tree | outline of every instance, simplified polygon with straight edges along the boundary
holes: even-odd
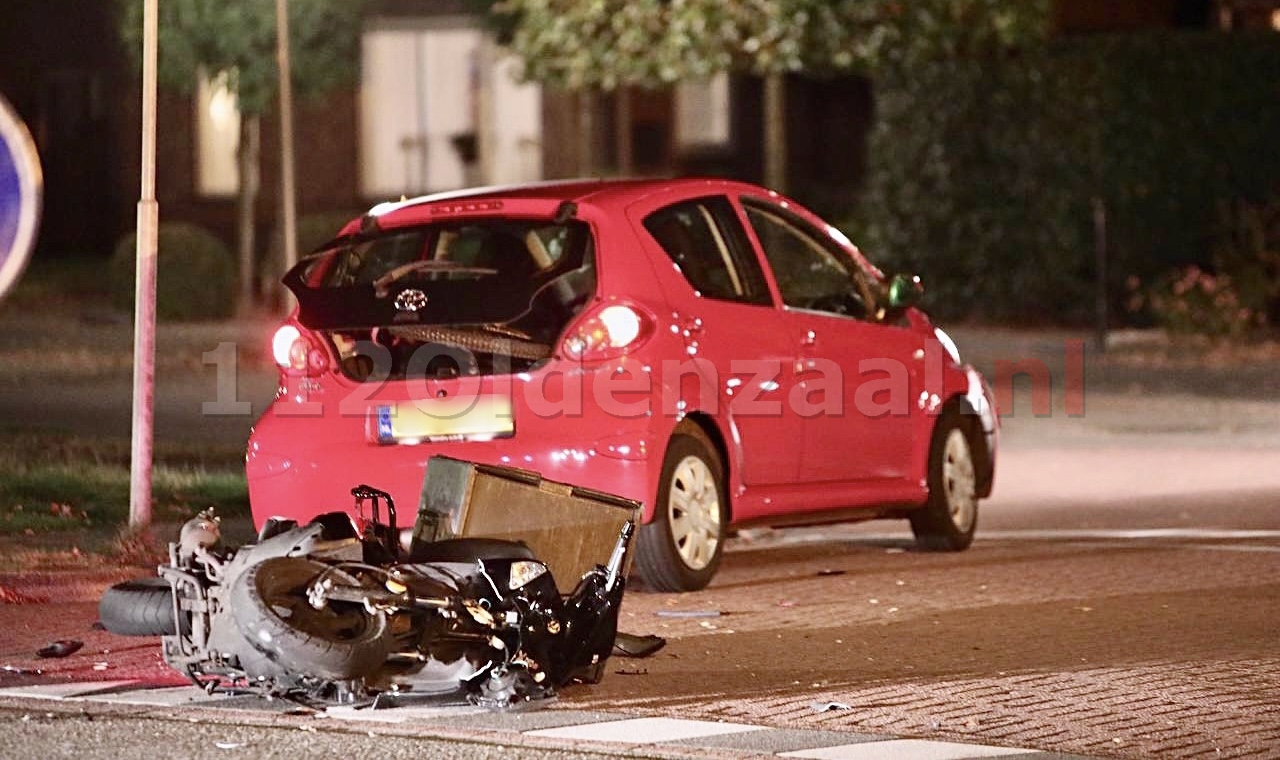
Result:
[[[242,311],[252,304],[254,265],[254,209],[258,193],[259,135],[261,117],[274,105],[278,83],[275,4],[267,0],[165,0],[159,4],[159,52],[158,79],[161,86],[182,93],[194,92],[202,76],[223,81],[236,98],[241,117],[238,156],[239,260],[238,306]],[[293,82],[299,95],[314,97],[353,82],[357,76],[363,0],[294,0],[288,8]],[[124,0],[120,31],[124,43],[140,63],[144,0]]]
[[[785,145],[784,76],[795,71],[872,73],[885,65],[909,65],[921,59],[970,54],[1026,44],[1043,38],[1048,26],[1051,0],[643,0],[504,0],[493,7],[511,29],[510,46],[524,61],[528,78],[574,90],[594,88],[609,90],[624,86],[664,87],[685,79],[703,79],[723,71],[742,71],[765,77],[766,182],[780,187]]]

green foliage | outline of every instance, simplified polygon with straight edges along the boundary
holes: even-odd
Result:
[[[1272,325],[1280,325],[1280,199],[1273,198],[1263,203],[1236,202],[1222,205],[1213,246],[1214,263],[1218,271],[1230,274],[1235,279],[1243,306],[1255,312]]]
[[[1159,323],[1173,333],[1238,339],[1248,335],[1265,324],[1265,315],[1245,304],[1236,283],[1230,275],[1208,273],[1195,265],[1163,275],[1150,289],[1134,292],[1129,301],[1129,308],[1133,310],[1143,309]]]
[[[934,61],[989,54],[1011,48],[1027,48],[1043,41],[1048,30],[1052,4],[1049,0],[911,0],[907,2],[883,2],[872,0],[818,0],[808,4],[810,16],[805,41],[806,68],[875,72],[890,66],[902,67]]]
[[[216,236],[201,227],[183,222],[165,222],[160,225],[158,238],[157,283],[157,318],[178,321],[221,319],[233,314],[236,270],[229,250]],[[128,233],[118,242],[109,265],[112,301],[118,308],[132,308],[135,291],[137,233]]]
[[[264,0],[237,2],[228,0],[163,0],[159,3],[158,78],[162,86],[181,92],[192,92],[201,72],[227,75],[229,89],[238,96],[238,106],[243,114],[262,114],[274,104],[278,77],[276,54],[276,26],[275,3]],[[363,0],[294,0],[288,4],[292,79],[300,96],[318,95],[354,81],[359,72],[359,38],[362,25]],[[124,0],[120,31],[124,43],[135,60],[141,60],[144,0]]]
[[[1280,167],[1273,137],[1280,132],[1280,39],[1197,33],[1067,39],[1045,49],[888,67],[876,81],[877,119],[871,139],[868,189],[851,233],[890,268],[923,273],[933,307],[940,315],[1083,322],[1091,314],[1094,255],[1091,200],[1097,196],[1106,204],[1113,294],[1124,295],[1115,284],[1132,275],[1147,280],[1184,265],[1209,263],[1211,237],[1219,204],[1238,198],[1262,198],[1273,192]]]
[[[528,78],[573,89],[596,86],[608,90],[622,85],[665,86],[684,79],[701,79],[723,70],[747,71],[760,74],[808,70],[871,71],[893,61],[913,61],[1025,43],[1042,37],[1047,27],[1049,0],[916,0],[892,4],[877,0],[654,0],[506,0],[495,5],[495,13],[512,28],[510,46],[525,62]]]

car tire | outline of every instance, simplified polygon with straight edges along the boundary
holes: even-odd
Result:
[[[175,635],[177,631],[174,615],[173,597],[169,582],[160,576],[126,581],[113,585],[104,592],[99,603],[99,619],[104,629],[113,634],[129,636],[154,636]],[[184,632],[190,626],[184,625]]]
[[[702,429],[690,422],[678,427],[670,440],[662,467],[652,522],[640,527],[634,568],[647,587],[656,591],[685,592],[703,589],[715,574],[721,561],[726,533],[727,509],[724,468],[715,447]]]
[[[235,621],[240,632],[248,643],[289,674],[336,680],[347,680],[369,675],[384,661],[388,653],[385,615],[368,613],[361,605],[334,602],[319,610],[311,606],[306,593],[309,583],[331,566],[313,560],[297,557],[276,557],[264,561],[248,569],[233,582],[230,599]],[[355,579],[343,571],[333,570],[331,575],[340,583],[354,583]]]
[[[972,543],[978,519],[978,485],[972,422],[954,412],[947,412],[938,420],[931,443],[928,474],[929,496],[925,506],[910,513],[909,518],[918,548],[928,551],[963,551]]]

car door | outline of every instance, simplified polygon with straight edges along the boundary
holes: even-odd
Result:
[[[642,232],[639,236],[673,264],[671,276],[661,278],[675,312],[674,321],[684,338],[687,355],[679,359],[680,365],[696,361],[708,390],[715,390],[710,409],[699,399],[699,406],[716,416],[725,433],[732,463],[744,486],[793,484],[798,472],[802,440],[799,419],[785,403],[794,381],[795,346],[782,329],[781,313],[772,299],[761,264],[729,199],[723,194],[683,200],[649,199],[629,209],[629,214]]]
[[[802,421],[804,444],[799,479],[803,483],[888,481],[908,477],[912,464],[913,418],[923,380],[924,350],[922,338],[904,325],[880,321],[878,305],[880,283],[832,236],[792,211],[768,200],[744,197],[740,200],[748,226],[768,262],[784,306],[782,313],[784,330],[798,354],[796,389],[791,402]]]

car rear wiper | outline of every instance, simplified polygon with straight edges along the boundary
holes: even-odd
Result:
[[[394,268],[385,273],[373,281],[373,286],[377,295],[384,298],[388,293],[387,288],[396,281],[409,274],[420,271],[438,271],[486,276],[498,274],[498,270],[490,267],[477,267],[451,261],[426,259],[407,263]]]

